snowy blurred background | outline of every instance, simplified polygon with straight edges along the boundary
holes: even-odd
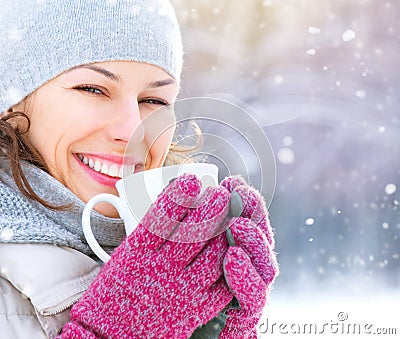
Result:
[[[279,331],[265,328],[267,320],[278,323],[308,321],[323,323],[332,321],[363,322],[368,321],[376,327],[396,327],[399,335],[400,323],[391,310],[400,303],[400,114],[400,64],[400,1],[368,0],[219,0],[173,0],[184,37],[186,61],[180,98],[199,96],[222,97],[245,108],[263,128],[270,142],[276,161],[276,191],[263,194],[274,194],[270,208],[270,218],[276,230],[276,244],[281,270],[271,296],[270,305],[263,318],[265,337],[279,337]],[[338,312],[346,312],[348,319],[338,319]]]

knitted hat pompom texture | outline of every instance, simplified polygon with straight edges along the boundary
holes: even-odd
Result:
[[[143,62],[155,65],[163,69],[179,82],[183,57],[181,33],[174,10],[168,0],[0,0],[0,114],[4,112],[45,83],[68,69],[79,65],[105,61],[124,60]]]

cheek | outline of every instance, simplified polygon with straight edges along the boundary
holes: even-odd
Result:
[[[170,147],[176,126],[176,121],[175,116],[172,112],[161,110],[154,113],[144,119],[143,124],[145,143],[147,147],[146,168],[153,168],[162,166],[163,163]]]
[[[155,134],[151,133],[146,134],[145,138],[145,142],[148,148],[148,153],[146,159],[146,168],[154,168],[162,166],[162,165],[169,150],[172,140],[174,132],[174,128],[170,128],[160,133]]]
[[[56,148],[59,143],[60,138],[65,134],[68,129],[68,125],[64,119],[62,119],[62,115],[56,110],[52,110],[50,106],[48,110],[36,106],[30,117],[31,124],[29,132],[29,139],[37,149],[41,152],[45,159],[55,152]]]
[[[56,158],[63,163],[71,145],[93,134],[99,127],[95,118],[95,111],[89,108],[83,109],[72,102],[62,100],[63,104],[50,100],[46,100],[46,106],[39,101],[35,105],[30,115],[31,125],[28,136],[33,145],[39,150],[48,165],[53,165]]]

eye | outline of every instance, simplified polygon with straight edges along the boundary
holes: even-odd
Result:
[[[82,91],[87,92],[98,95],[101,95],[106,94],[101,89],[93,85],[86,84],[84,85],[80,85],[73,88],[80,91]]]
[[[161,99],[150,98],[146,98],[139,101],[139,103],[145,103],[150,105],[154,105],[163,106],[168,105],[168,102],[165,101]]]

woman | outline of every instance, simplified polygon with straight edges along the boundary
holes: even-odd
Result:
[[[200,184],[196,177],[186,174],[172,182],[158,198],[135,231],[124,240],[124,227],[116,212],[107,205],[98,205],[93,227],[95,235],[103,247],[113,250],[110,261],[101,267],[94,259],[81,231],[80,218],[84,204],[93,196],[102,192],[117,194],[113,184],[122,176],[121,166],[125,163],[134,172],[162,166],[175,153],[172,144],[173,131],[169,130],[154,143],[151,131],[146,130],[126,153],[126,147],[134,130],[157,109],[174,101],[178,93],[182,61],[181,36],[174,12],[166,0],[86,1],[51,1],[18,0],[11,2],[1,1],[0,21],[1,39],[0,86],[0,211],[0,330],[4,338],[116,338],[172,338],[205,337],[213,318],[226,320],[220,338],[249,338],[256,335],[256,327],[277,269],[273,247],[273,239],[264,203],[260,195],[238,177],[227,178],[217,187],[200,194]],[[187,244],[171,242],[148,231],[149,224],[172,228],[177,221],[219,223],[229,217],[229,237],[223,233],[206,242]],[[243,209],[234,218],[229,212],[232,190],[245,202]]]

